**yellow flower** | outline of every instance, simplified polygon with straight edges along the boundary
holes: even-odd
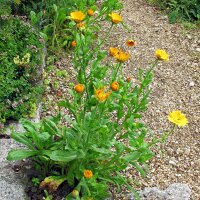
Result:
[[[183,126],[187,125],[188,121],[186,117],[181,111],[177,110],[178,111],[173,111],[169,113],[168,118],[169,121],[179,126]]]
[[[102,102],[106,100],[109,96],[111,93],[111,91],[105,93],[104,90],[106,89],[103,87],[100,88],[95,91],[95,92],[97,99]]]
[[[91,9],[90,8],[87,12],[89,16],[93,16],[94,15],[94,11]]]
[[[124,62],[126,61],[130,58],[130,54],[128,52],[124,52],[120,50],[116,55],[113,56],[120,62]]]
[[[159,49],[157,49],[155,53],[156,56],[158,60],[170,61],[169,60],[169,56],[167,52],[163,50]]]
[[[138,43],[136,41],[132,40],[128,40],[127,39],[126,44],[128,47],[134,46]]]
[[[85,16],[85,14],[80,11],[74,11],[76,12],[71,12],[70,15],[72,20],[78,23],[84,20]]]
[[[84,85],[80,84],[77,84],[74,88],[74,90],[78,93],[82,93],[84,90]]]
[[[117,82],[113,82],[110,87],[113,91],[117,91],[119,88],[119,83]]]
[[[109,53],[111,56],[115,56],[117,53],[118,55],[119,49],[112,47],[109,48]]]
[[[109,17],[110,17],[112,22],[115,24],[122,22],[122,18],[119,14],[115,13],[111,13],[110,15],[109,13]]]
[[[92,178],[93,174],[91,170],[84,170],[84,177],[87,178]]]

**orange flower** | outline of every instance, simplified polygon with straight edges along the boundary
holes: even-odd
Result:
[[[138,43],[136,41],[132,40],[128,40],[127,39],[126,44],[128,47],[134,46]]]
[[[117,91],[119,88],[119,83],[117,82],[113,82],[110,87],[113,91]]]
[[[109,96],[111,93],[111,91],[105,93],[104,90],[106,89],[103,87],[100,88],[95,91],[95,92],[97,99],[102,102],[106,100]]]
[[[94,15],[94,11],[91,9],[90,8],[87,12],[89,16],[93,16]]]
[[[72,20],[78,23],[84,20],[85,16],[85,14],[80,11],[74,11],[76,12],[71,12],[70,15]]]
[[[124,52],[120,50],[116,55],[113,56],[120,62],[124,62],[126,61],[130,58],[130,54],[128,52]]]
[[[109,53],[111,56],[115,56],[117,53],[118,55],[119,49],[112,47],[109,48]]]
[[[91,170],[84,170],[84,177],[87,178],[92,178],[93,174]]]
[[[80,84],[77,84],[74,88],[77,93],[82,93],[84,90],[84,85]]]
[[[109,17],[110,17],[112,22],[115,24],[122,22],[122,18],[119,14],[115,13],[111,13],[110,15],[109,13]]]
[[[76,40],[72,41],[71,46],[74,47],[76,46],[76,41],[74,41]]]

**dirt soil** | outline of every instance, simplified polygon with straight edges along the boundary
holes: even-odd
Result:
[[[145,0],[123,0],[124,8],[122,12],[123,20],[132,31],[129,32],[120,26],[115,28],[109,39],[112,45],[127,48],[124,44],[127,39],[133,39],[137,41],[137,46],[130,49],[132,57],[131,61],[125,64],[124,69],[125,74],[132,77],[132,81],[136,81],[136,76],[138,67],[147,68],[154,60],[154,51],[159,48],[165,50],[170,54],[170,58],[169,62],[160,62],[154,73],[154,80],[151,86],[153,91],[150,96],[148,109],[144,115],[144,120],[155,133],[162,135],[163,131],[171,129],[172,125],[167,119],[167,114],[173,110],[180,110],[187,116],[189,123],[187,127],[180,128],[176,128],[173,135],[169,139],[167,143],[156,151],[156,156],[150,161],[150,170],[148,175],[145,179],[141,180],[141,185],[137,188],[152,187],[157,187],[164,188],[173,183],[187,183],[192,191],[192,200],[200,199],[200,158],[199,154],[200,146],[200,31],[187,31],[178,24],[169,24],[167,16],[164,15],[156,8],[147,4]],[[49,115],[55,111],[51,109],[56,108],[55,103],[58,99],[63,97],[67,91],[68,83],[59,78],[60,86],[59,90],[55,91],[49,86],[46,93],[46,101],[47,99],[46,109],[43,115]],[[131,167],[126,172],[126,176],[131,179],[140,178]],[[59,69],[72,68],[66,61],[61,61],[56,64]],[[49,78],[54,81],[55,75],[53,71]],[[124,197],[116,196],[116,199],[127,199]]]

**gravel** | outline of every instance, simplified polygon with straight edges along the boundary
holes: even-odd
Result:
[[[199,155],[200,139],[200,69],[200,47],[200,30],[191,31],[183,30],[179,24],[169,24],[167,16],[163,16],[158,9],[147,4],[145,0],[123,0],[124,8],[122,14],[124,22],[131,28],[131,32],[126,30],[119,25],[113,30],[109,39],[111,46],[122,46],[126,49],[124,44],[127,39],[133,39],[137,41],[137,46],[129,49],[132,55],[132,59],[124,67],[124,73],[135,81],[138,67],[147,68],[154,60],[154,53],[157,48],[165,49],[170,55],[170,62],[160,62],[154,73],[154,80],[151,86],[152,90],[149,100],[149,105],[148,109],[144,115],[144,120],[155,133],[159,135],[165,130],[169,130],[172,126],[167,120],[168,113],[173,110],[180,110],[185,113],[189,121],[189,126],[181,128],[176,128],[173,134],[168,140],[165,145],[161,145],[154,149],[155,156],[149,163],[150,167],[148,176],[143,179],[136,172],[132,167],[125,171],[125,174],[129,179],[141,181],[139,185],[132,184],[136,189],[143,189],[146,187],[157,187],[163,189],[174,183],[188,184],[192,192],[191,199],[195,200],[200,199],[200,159]],[[46,102],[43,106],[43,116],[54,114],[57,109],[56,102],[68,96],[69,82],[75,82],[73,70],[70,60],[71,58],[58,60],[54,69],[66,70],[68,76],[64,78],[59,78],[59,87],[55,89],[51,84],[47,87],[46,96]],[[52,70],[47,77],[52,84],[56,79],[55,70]],[[120,195],[114,199],[123,199]]]

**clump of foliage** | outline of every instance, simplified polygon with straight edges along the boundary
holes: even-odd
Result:
[[[175,23],[178,20],[186,20],[192,22],[199,20],[200,20],[200,1],[198,0],[148,0],[148,2],[153,3],[159,6],[163,9],[167,9],[167,11],[169,15],[169,19],[171,23]]]
[[[168,132],[165,132],[161,138],[158,138],[153,135],[146,124],[142,120],[142,114],[147,108],[150,86],[153,76],[153,71],[159,61],[169,61],[169,56],[164,50],[158,49],[155,53],[155,59],[152,60],[152,65],[145,70],[141,68],[138,73],[138,83],[132,83],[130,77],[125,77],[123,70],[123,63],[128,61],[131,57],[130,52],[114,47],[109,47],[106,51],[104,46],[112,32],[114,26],[123,24],[123,19],[119,14],[111,11],[107,15],[107,11],[101,10],[95,13],[92,8],[82,11],[74,9],[68,16],[70,31],[73,40],[71,44],[73,51],[73,66],[76,73],[76,83],[69,83],[69,91],[70,97],[59,102],[60,112],[55,116],[51,116],[43,119],[37,123],[24,119],[20,120],[26,132],[20,133],[12,132],[11,137],[17,141],[25,145],[28,149],[20,149],[10,150],[7,160],[20,160],[26,158],[32,158],[35,169],[39,172],[39,176],[31,180],[37,185],[40,181],[40,188],[47,190],[44,195],[52,199],[52,193],[56,191],[61,184],[67,184],[69,191],[64,199],[69,200],[75,199],[80,200],[87,200],[91,199],[96,200],[104,199],[108,196],[109,184],[115,184],[118,188],[118,192],[124,185],[134,194],[136,199],[139,199],[137,193],[130,185],[121,172],[129,166],[134,167],[144,177],[148,171],[148,161],[155,155],[151,149],[157,142],[163,142],[172,132],[175,126]],[[179,126],[185,126],[188,122],[186,118],[180,111],[173,111],[168,117],[170,121]],[[101,23],[106,20],[109,22],[110,26],[101,38],[96,37],[101,27]],[[131,39],[126,42],[128,48],[133,46],[137,43]],[[61,113],[63,107],[68,110],[68,114]]]
[[[23,117],[33,117],[36,110],[36,105],[42,92],[41,86],[38,86],[37,83],[41,77],[40,71],[42,63],[41,62],[42,59],[41,56],[42,45],[39,41],[39,37],[31,26],[22,22],[18,19],[8,18],[6,19],[1,19],[0,22],[1,29],[0,32],[0,122],[5,123],[7,119],[12,119],[17,120]]]
[[[73,38],[72,36],[69,16],[70,12],[77,10],[85,10],[85,8],[90,8],[94,10],[94,11],[98,8],[95,4],[95,0],[65,0],[61,1],[55,0],[46,0],[41,2],[40,0],[34,1],[21,0],[18,5],[14,4],[12,12],[21,14],[23,13],[28,16],[29,16],[32,23],[38,30],[42,36],[45,40],[48,50],[58,55],[61,53],[63,48],[66,49],[70,47],[71,42]],[[101,8],[98,12],[102,13],[98,16],[102,16],[103,14],[107,14],[111,12],[111,10],[118,10],[122,8],[122,4],[117,0],[105,0],[101,6]]]

